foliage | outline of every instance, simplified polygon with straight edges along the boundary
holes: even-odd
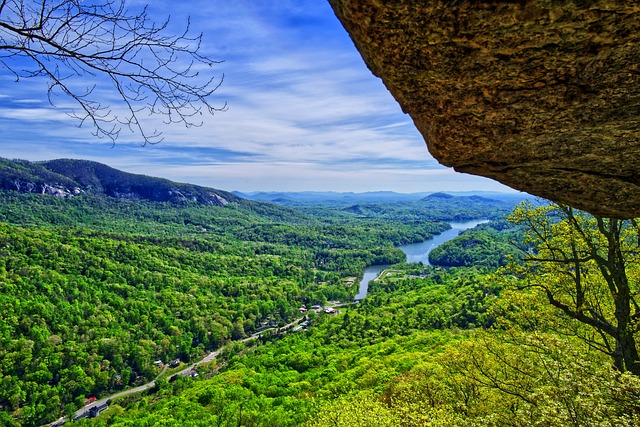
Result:
[[[525,242],[533,245],[535,250],[526,254],[524,266],[515,266],[515,273],[523,279],[517,286],[536,290],[567,319],[567,324],[578,323],[584,328],[574,328],[576,333],[590,345],[611,357],[617,369],[640,376],[640,355],[637,342],[640,329],[637,319],[640,315],[640,311],[635,299],[639,291],[638,282],[640,275],[640,228],[635,220],[620,220],[593,216],[562,205],[533,206],[521,205],[512,214],[510,218],[513,222],[525,225]]]
[[[520,249],[532,263],[495,273],[492,267],[438,268],[415,264],[394,264],[370,285],[368,296],[360,304],[339,306],[337,315],[309,312],[307,329],[282,335],[274,331],[250,342],[233,342],[210,365],[199,365],[199,378],[181,377],[158,381],[154,389],[115,400],[101,417],[74,422],[80,426],[370,426],[632,426],[640,424],[640,381],[637,376],[611,368],[611,357],[600,350],[608,338],[597,334],[591,326],[571,316],[576,276],[584,286],[583,312],[614,324],[608,286],[596,257],[606,262],[621,254],[631,292],[637,283],[635,224],[595,218],[572,211],[560,218],[552,205],[536,209],[515,210],[514,216],[532,222]],[[85,396],[100,395],[148,381],[160,371],[152,363],[155,359],[192,361],[223,344],[274,324],[280,326],[297,315],[301,304],[325,303],[328,299],[352,300],[355,288],[343,285],[347,276],[359,276],[366,264],[402,262],[404,256],[392,245],[424,239],[447,225],[404,217],[401,208],[391,216],[359,217],[341,210],[309,209],[305,212],[264,204],[239,201],[222,206],[115,199],[91,193],[65,200],[39,195],[1,192],[0,218],[13,224],[0,223],[0,405],[0,422],[7,425],[38,425],[81,407]],[[481,227],[473,239],[500,242],[519,234],[502,222]],[[563,270],[562,256],[582,264]],[[549,304],[549,294],[571,312]],[[493,251],[485,259],[499,258]]]
[[[496,267],[505,266],[511,261],[518,258],[521,254],[514,242],[522,242],[522,231],[520,227],[515,227],[503,220],[480,224],[474,228],[463,231],[459,236],[436,247],[429,254],[429,262],[433,265],[450,267],[473,266],[479,266]]]
[[[443,297],[419,307],[411,304],[415,297],[438,288],[438,280],[448,285],[442,293],[452,300],[465,298],[455,290],[465,281],[479,284],[492,277],[481,273],[460,270],[451,274],[440,271],[423,280],[422,287],[412,295],[406,287],[391,289],[382,285],[377,287],[376,296],[390,299],[390,303],[363,309],[361,305],[338,316],[321,316],[311,329],[262,344],[230,358],[224,371],[207,379],[173,385],[172,396],[154,402],[149,395],[131,403],[125,411],[90,423],[99,426],[149,425],[164,422],[168,425],[234,425],[321,426],[475,426],[634,426],[640,419],[640,382],[637,377],[612,370],[603,354],[589,349],[582,340],[560,336],[553,331],[526,330],[497,318],[498,328],[478,328],[453,334],[444,325],[441,329],[405,328],[405,317],[415,317],[414,308],[427,313],[443,303]]]
[[[306,421],[311,425],[320,425],[324,422],[361,423],[389,422],[386,405],[380,403],[379,397],[395,379],[400,378],[426,358],[431,358],[447,347],[449,342],[459,342],[460,338],[442,326],[438,329],[432,326],[418,325],[412,319],[413,327],[407,327],[404,316],[390,316],[389,311],[402,310],[402,306],[411,306],[418,290],[407,296],[405,288],[389,291],[394,303],[380,307],[357,305],[355,309],[342,308],[343,314],[336,316],[320,315],[309,330],[266,341],[262,345],[247,349],[238,355],[231,355],[224,371],[207,379],[173,387],[173,397],[148,404],[132,403],[124,413],[94,423],[98,425],[126,426],[132,423],[149,423],[167,408],[177,408],[191,413],[192,422],[226,426],[237,425],[241,413],[245,425],[271,425],[294,426]],[[483,276],[473,272],[450,275],[441,272],[438,280],[452,285],[437,291],[446,298],[455,299],[456,285],[462,277],[471,282],[481,282]],[[408,309],[414,315],[420,310],[429,311],[437,309],[441,302],[436,298]],[[421,291],[438,286],[434,280],[424,280]],[[372,414],[362,415],[363,408],[369,408]],[[336,412],[345,415],[336,419]],[[386,294],[381,287],[376,292]]]
[[[270,324],[282,324],[297,314],[300,305],[352,299],[356,289],[343,285],[343,277],[360,275],[367,264],[400,262],[404,256],[392,243],[429,237],[445,225],[425,222],[416,227],[391,221],[376,229],[365,219],[338,226],[285,208],[252,202],[213,206],[116,199],[98,195],[86,195],[63,199],[43,195],[0,192],[0,218],[23,227],[0,223],[0,313],[1,321],[0,342],[0,403],[26,426],[39,424],[63,410],[67,412],[82,404],[82,396],[98,395],[150,380],[158,372],[151,362],[179,357],[186,362],[220,346],[225,340],[240,338]]]

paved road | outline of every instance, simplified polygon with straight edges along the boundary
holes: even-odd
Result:
[[[110,400],[147,390],[154,387],[157,379],[165,373],[167,366],[165,366],[161,373],[153,380],[146,384],[130,389],[122,391],[95,401],[83,407],[75,412],[76,417],[86,412],[91,408],[105,403]],[[191,372],[199,365],[213,361],[220,353],[224,348],[213,351],[197,362],[191,364],[186,368],[171,375],[166,380],[170,380],[177,375],[187,376]],[[280,328],[270,328],[253,334],[239,341],[243,343],[256,339],[267,332],[279,329],[285,330],[301,322],[303,318],[299,318]],[[55,425],[63,425],[66,421],[68,417],[61,417],[60,419],[40,427],[51,427]]]

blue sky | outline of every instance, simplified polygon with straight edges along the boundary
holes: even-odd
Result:
[[[438,164],[429,154],[422,138],[379,79],[371,74],[325,0],[195,0],[187,2],[156,0],[150,4],[149,13],[159,21],[170,15],[172,28],[182,28],[190,15],[193,31],[204,32],[203,51],[207,56],[224,61],[212,70],[214,77],[224,76],[224,82],[213,97],[221,106],[227,103],[228,110],[204,118],[203,127],[187,128],[179,124],[163,128],[159,118],[149,117],[148,124],[163,129],[164,139],[160,144],[141,146],[139,135],[124,131],[113,147],[110,141],[93,137],[89,126],[78,127],[78,121],[66,115],[72,103],[65,98],[55,98],[56,109],[47,102],[45,81],[29,79],[17,82],[0,67],[0,157],[39,160],[59,158],[78,158],[98,161],[123,170],[228,190],[253,191],[366,191],[389,190],[403,193],[433,191],[506,191],[510,189],[490,180],[457,173]],[[145,2],[134,0],[127,3],[131,9],[140,8]],[[111,93],[97,91],[97,95],[109,99]]]

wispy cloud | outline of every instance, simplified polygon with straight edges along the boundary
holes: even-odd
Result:
[[[159,0],[149,5],[149,11],[161,20],[171,11],[170,28],[181,28],[191,14],[192,29],[203,32],[203,48],[209,56],[226,61],[211,71],[216,77],[225,76],[224,83],[215,95],[220,104],[228,103],[228,111],[203,118],[202,126],[187,129],[181,125],[166,126],[158,116],[145,118],[146,127],[162,130],[165,138],[162,144],[142,147],[140,136],[124,130],[113,149],[109,141],[96,139],[88,126],[80,128],[66,113],[73,105],[68,100],[56,98],[57,109],[47,104],[45,83],[34,80],[16,84],[0,74],[0,127],[5,131],[0,136],[0,156],[39,160],[58,157],[88,158],[130,171],[230,190],[325,190],[348,191],[393,190],[402,192],[439,190],[498,189],[506,188],[487,180],[458,174],[439,165],[429,156],[421,136],[379,80],[369,72],[325,0],[282,0],[273,2],[248,0],[196,0],[189,2]],[[101,85],[94,94],[118,111],[115,94]],[[129,6],[135,8],[147,2],[129,0]]]

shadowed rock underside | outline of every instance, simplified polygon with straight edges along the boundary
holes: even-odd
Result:
[[[624,218],[640,217],[640,3],[636,1],[556,1],[546,0],[516,1],[329,0],[372,72],[380,77],[422,134],[432,155],[440,162],[458,171],[492,178],[514,188],[605,216]]]

